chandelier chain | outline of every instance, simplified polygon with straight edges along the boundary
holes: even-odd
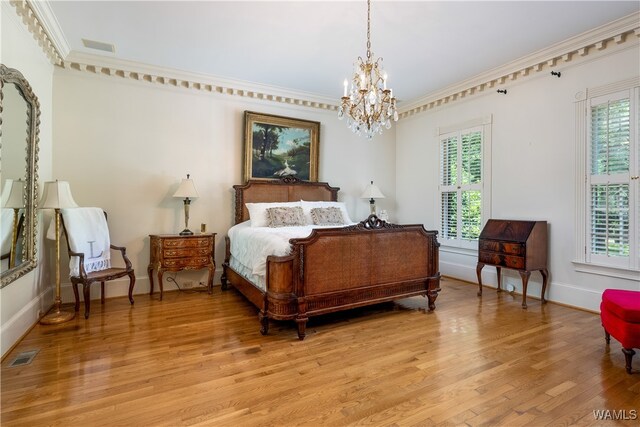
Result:
[[[370,0],[368,0],[367,3],[367,59],[371,59],[371,52],[370,31]]]

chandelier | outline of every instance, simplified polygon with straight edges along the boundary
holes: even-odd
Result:
[[[365,135],[369,140],[376,134],[382,134],[384,128],[391,129],[391,119],[397,122],[398,116],[396,105],[396,100],[393,96],[393,90],[387,88],[387,76],[382,67],[382,58],[375,59],[371,51],[370,32],[370,0],[367,0],[367,48],[366,61],[362,57],[358,57],[350,87],[347,79],[344,80],[344,91],[338,111],[338,117],[341,121],[347,115],[347,126],[358,135]]]

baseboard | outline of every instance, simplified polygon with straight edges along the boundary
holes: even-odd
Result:
[[[566,306],[586,310],[592,312],[599,313],[599,307],[601,300],[602,291],[585,289],[573,285],[554,281],[547,284],[546,300],[557,303]],[[440,261],[440,271],[443,275],[477,284],[477,277],[475,267],[461,264]],[[502,269],[502,286],[504,290],[508,284],[513,285],[515,294],[522,294],[522,282],[518,273],[514,270]],[[540,274],[533,272],[528,284],[527,297],[539,299],[542,285],[542,280]],[[496,268],[486,265],[482,272],[483,285],[497,289],[497,279]]]
[[[30,301],[12,317],[7,321],[3,323],[0,329],[2,354],[2,360],[20,342],[39,321],[41,316],[51,308],[47,301],[53,301],[53,288],[47,288],[35,298]],[[21,333],[18,331],[25,331]]]
[[[105,298],[110,298],[128,296],[129,281],[128,277],[118,279],[108,282],[105,286]],[[150,283],[148,275],[140,276],[136,275],[136,279],[134,287],[133,295],[149,295],[150,289]],[[68,281],[61,283],[61,296],[63,303],[76,301],[71,283]],[[177,290],[178,288],[175,284],[167,280],[173,273],[165,272],[164,277],[163,291],[168,291]],[[100,299],[100,289],[99,282],[91,285],[91,300]],[[222,271],[217,269],[214,274],[214,286],[220,286],[220,278]],[[154,295],[159,292],[157,276],[154,276]],[[82,290],[80,292],[80,300],[83,300]]]

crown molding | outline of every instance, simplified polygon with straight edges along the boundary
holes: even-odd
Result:
[[[52,64],[59,65],[62,61],[64,56],[61,53],[60,47],[68,49],[68,45],[52,12],[49,5],[46,1],[39,2],[24,0],[10,0],[10,4],[15,8],[17,14],[22,20]],[[44,21],[47,25],[42,25]]]
[[[640,34],[640,13],[636,12],[612,22],[596,28],[506,64],[445,88],[439,91],[402,104],[399,109],[401,119],[417,113],[438,107],[494,88],[500,85],[522,79],[533,75],[590,55],[628,43],[639,44]]]
[[[26,0],[38,18],[40,23],[46,32],[53,45],[58,51],[61,58],[65,58],[70,53],[70,47],[55,15],[50,5],[49,1],[40,1]]]
[[[236,96],[332,111],[337,111],[336,99],[321,96],[310,93],[235,79],[225,78],[199,73],[188,72],[171,68],[155,66],[138,62],[123,60],[105,56],[83,53],[72,51],[65,60],[59,66],[65,69],[118,78],[210,93]]]

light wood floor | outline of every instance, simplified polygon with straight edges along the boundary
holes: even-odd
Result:
[[[255,309],[234,290],[222,292],[218,286],[212,296],[202,293],[168,292],[162,302],[139,294],[132,309],[125,297],[108,300],[103,307],[95,300],[89,320],[81,316],[62,326],[36,326],[1,364],[1,424],[37,426],[162,425],[396,425],[616,425],[614,421],[597,421],[593,410],[640,411],[640,374],[626,375],[620,344],[613,341],[607,349],[598,315],[551,304],[543,306],[531,298],[528,310],[521,310],[519,297],[486,289],[481,300],[476,295],[476,286],[445,278],[435,313],[425,313],[426,300],[421,297],[310,320],[305,341],[298,342],[294,323],[272,323],[269,336],[260,336]],[[40,349],[31,365],[11,368],[9,364],[19,352]],[[621,424],[636,425],[638,421],[626,420]],[[640,369],[640,354],[633,367]]]

